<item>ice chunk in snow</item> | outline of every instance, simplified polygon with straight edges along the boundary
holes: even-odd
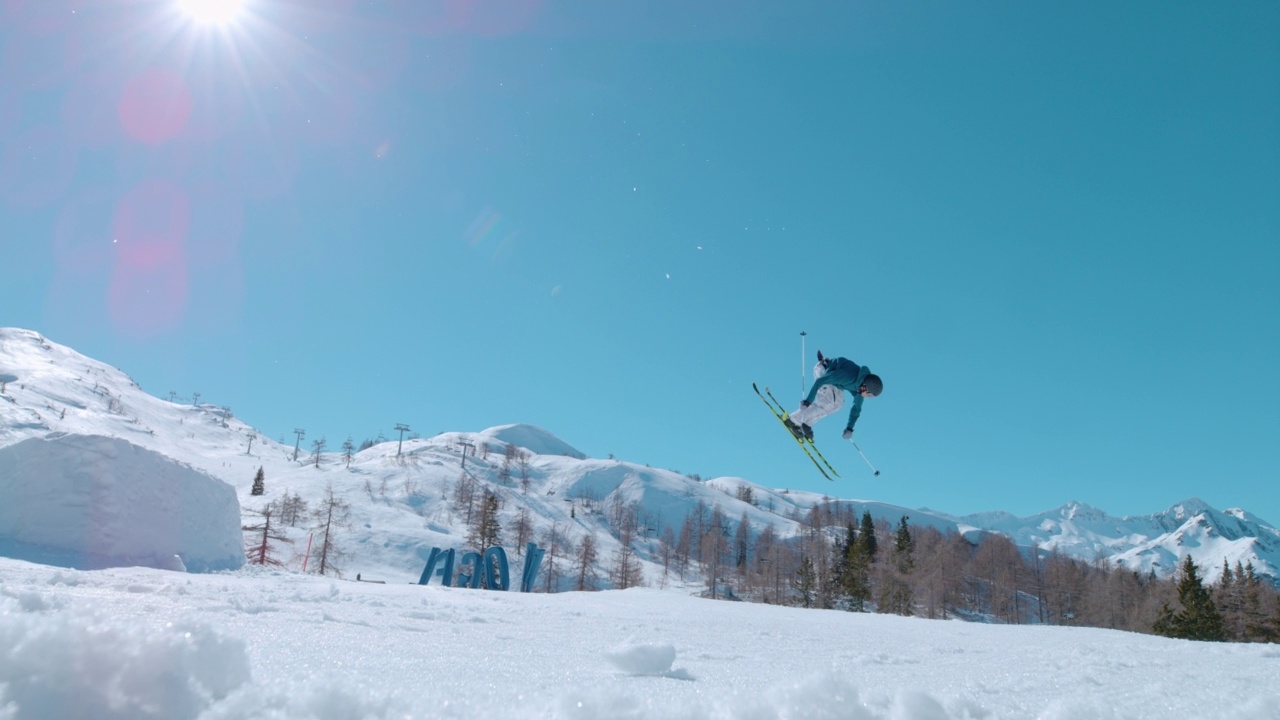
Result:
[[[649,675],[674,677],[682,679],[690,679],[684,670],[671,670],[676,656],[675,647],[669,644],[628,644],[613,649],[605,653],[606,659],[621,671],[631,675]]]

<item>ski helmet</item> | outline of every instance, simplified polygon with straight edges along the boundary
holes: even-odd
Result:
[[[868,374],[863,381],[863,387],[873,396],[879,396],[883,389],[883,384],[881,379],[878,375],[872,374]]]

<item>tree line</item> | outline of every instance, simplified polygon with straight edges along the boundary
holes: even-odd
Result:
[[[1172,579],[1114,566],[1102,556],[1089,563],[1054,550],[1047,552],[1022,550],[1007,536],[987,532],[973,541],[955,531],[911,525],[904,515],[894,527],[864,511],[859,519],[850,503],[826,501],[791,519],[801,523],[802,533],[783,543],[769,525],[754,530],[746,513],[733,522],[717,506],[695,505],[679,528],[664,529],[657,558],[664,572],[685,579],[692,571],[707,581],[707,595],[806,607],[1009,623],[1099,627],[1203,640],[1280,642],[1280,592],[1249,563],[1224,564],[1218,582],[1206,586],[1195,563],[1187,556]]]
[[[753,523],[749,511],[731,518],[718,503],[696,502],[679,525],[664,524],[618,496],[570,498],[570,521],[537,527],[525,502],[503,524],[503,508],[514,495],[529,493],[527,457],[508,452],[499,484],[483,483],[465,469],[444,498],[457,521],[465,528],[465,543],[476,551],[512,542],[519,557],[530,540],[546,550],[538,591],[621,589],[641,585],[706,584],[705,596],[802,607],[1017,624],[1041,624],[1106,628],[1202,640],[1280,642],[1280,592],[1249,563],[1224,564],[1217,582],[1206,586],[1200,570],[1188,556],[1171,579],[1118,567],[1102,557],[1087,562],[1053,550],[1046,553],[1019,548],[1008,536],[987,532],[972,540],[951,529],[912,525],[905,514],[892,526],[847,502],[825,500],[788,518],[800,525],[800,532],[784,539],[769,522]],[[311,521],[319,541],[316,572],[333,572],[343,554],[334,534],[344,527],[349,506],[328,489],[320,507],[310,511],[298,496],[286,494],[255,512],[263,521],[246,527],[250,563],[275,564],[270,543],[280,539],[279,526]],[[612,555],[602,558],[597,530],[608,532],[618,542]],[[736,498],[755,505],[750,488],[743,485]],[[642,558],[661,571],[647,578]],[[252,494],[260,494],[263,480],[259,469]]]

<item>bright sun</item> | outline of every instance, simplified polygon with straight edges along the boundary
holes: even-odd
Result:
[[[225,25],[235,21],[240,14],[245,4],[245,0],[176,0],[177,6],[195,22],[205,25]]]

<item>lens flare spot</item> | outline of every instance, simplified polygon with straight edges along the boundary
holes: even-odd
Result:
[[[108,306],[113,326],[122,331],[137,336],[150,336],[179,325],[186,309],[189,289],[188,269],[180,257],[156,257],[157,262],[147,267],[117,267],[111,278],[108,293]]]
[[[186,306],[189,290],[189,272],[185,255],[185,242],[189,227],[189,201],[181,189],[168,182],[152,181],[137,186],[118,205],[113,224],[113,235],[117,256],[108,291],[108,305],[113,324],[123,331],[142,336],[150,335],[172,327],[180,321]]]
[[[486,206],[473,221],[466,231],[467,242],[473,246],[479,246],[489,237],[494,234],[495,230],[499,227],[502,220],[502,216]]]
[[[188,231],[190,212],[188,199],[183,191],[171,183],[164,181],[150,181],[137,186],[122,199],[117,208],[113,223],[113,237],[117,242],[119,260],[122,264],[144,266],[153,262],[153,258],[175,254],[182,255]]]
[[[191,98],[183,80],[174,73],[163,70],[150,70],[137,75],[126,84],[117,107],[118,114],[122,127],[128,136],[143,143],[157,145],[172,139],[182,132],[191,114]]]

